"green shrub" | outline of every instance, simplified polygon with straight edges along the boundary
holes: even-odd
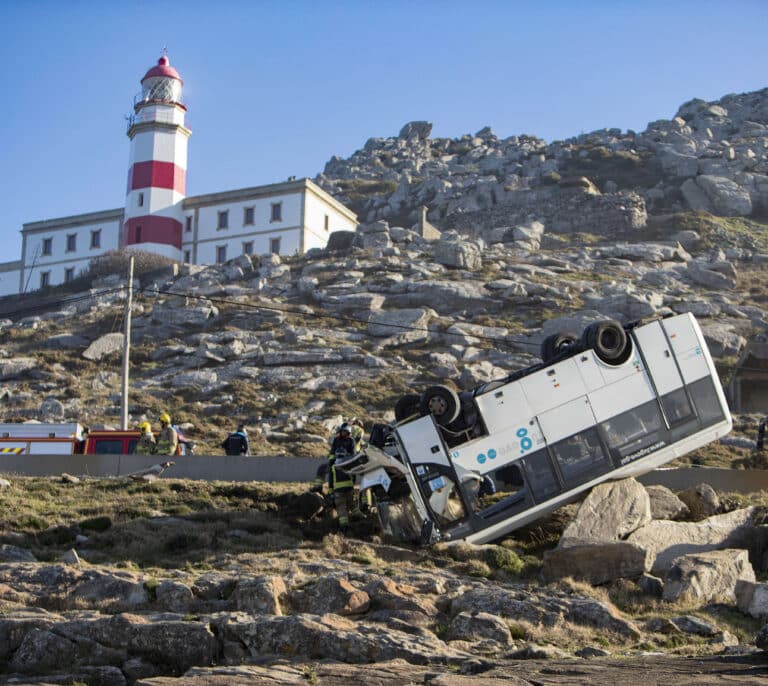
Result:
[[[492,568],[502,570],[514,575],[519,575],[522,571],[524,567],[524,563],[516,552],[510,549],[498,546],[494,546],[493,548],[489,548],[486,555],[486,563]]]
[[[127,275],[131,256],[134,258],[134,276],[139,277],[148,273],[175,264],[174,260],[154,253],[132,249],[120,249],[107,251],[91,260],[84,276],[91,280],[112,275]]]

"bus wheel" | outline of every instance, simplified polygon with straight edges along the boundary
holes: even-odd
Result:
[[[549,336],[545,338],[541,345],[540,355],[544,363],[548,363],[554,358],[560,354],[574,347],[578,337],[574,334],[561,332]]]
[[[628,360],[632,351],[631,341],[623,327],[613,319],[592,323],[584,332],[583,341],[585,348],[594,350],[597,356],[603,361],[612,365],[620,365]]]
[[[395,405],[394,412],[396,421],[400,422],[412,416],[420,413],[420,406],[421,396],[417,394],[407,394],[400,398]]]
[[[460,409],[460,401],[456,392],[448,387],[439,385],[430,387],[422,394],[420,404],[420,410],[423,415],[432,414],[437,422],[442,426],[446,426],[455,420],[458,416]]]

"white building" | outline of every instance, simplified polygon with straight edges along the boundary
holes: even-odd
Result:
[[[173,259],[194,264],[210,264],[227,261],[241,254],[294,254],[325,246],[331,232],[339,230],[356,230],[356,215],[307,178],[286,182],[190,197],[186,196],[187,145],[191,132],[185,125],[186,108],[182,99],[183,82],[164,54],[141,80],[142,90],[134,99],[134,114],[129,120],[127,134],[130,140],[128,183],[125,207],[55,219],[25,223],[22,229],[22,253],[20,261],[0,264],[0,295],[19,293],[68,282],[88,267],[90,260],[107,251],[127,247],[154,252]]]

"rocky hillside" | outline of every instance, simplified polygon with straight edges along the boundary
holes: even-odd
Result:
[[[389,547],[366,522],[356,522],[350,539],[327,532],[332,525],[292,511],[297,496],[264,484],[72,479],[0,479],[0,682],[116,684],[419,684],[462,686],[475,684],[614,683],[626,677],[627,657],[651,683],[753,683],[764,674],[768,638],[764,496],[748,500],[699,487],[677,495],[630,481],[596,487],[582,505],[493,546],[439,546],[428,551]],[[219,266],[176,265],[138,274],[132,311],[130,417],[134,424],[168,410],[204,453],[221,453],[220,440],[241,420],[251,430],[256,454],[320,455],[341,416],[386,421],[399,397],[438,382],[466,389],[536,362],[543,337],[557,331],[579,332],[594,319],[632,320],[674,312],[695,313],[725,381],[747,339],[768,340],[768,227],[766,223],[768,91],[684,105],[673,121],[653,123],[641,134],[608,130],[550,144],[524,135],[499,141],[488,128],[457,140],[429,139],[429,124],[410,123],[396,139],[372,139],[349,160],[332,159],[318,181],[359,210],[363,222],[355,232],[333,234],[328,249],[301,256],[243,256]],[[118,424],[126,278],[114,274],[41,294],[0,301],[0,414],[4,421],[79,421],[92,426]],[[734,434],[685,458],[696,464],[753,465],[754,417],[738,417]],[[700,655],[694,662],[669,655]]]
[[[208,452],[216,452],[224,433],[240,419],[260,435],[257,450],[266,454],[319,454],[340,415],[384,420],[401,394],[438,381],[465,389],[534,362],[542,336],[557,330],[579,331],[592,319],[610,317],[625,321],[663,313],[692,311],[700,318],[725,380],[745,340],[766,334],[768,293],[763,275],[768,257],[768,225],[765,221],[768,192],[768,94],[767,90],[711,102],[693,101],[683,105],[674,120],[652,122],[644,133],[601,131],[550,144],[526,135],[500,140],[488,129],[457,139],[431,139],[429,124],[410,123],[397,138],[372,139],[348,160],[332,159],[318,180],[344,200],[357,205],[364,222],[354,234],[333,234],[328,250],[288,258],[242,256],[224,265],[176,267],[140,275],[133,313],[130,420],[153,419],[166,408]],[[39,419],[115,425],[119,410],[120,351],[125,293],[120,276],[80,283],[80,290],[58,289],[44,304],[34,295],[0,301],[0,408],[5,421]],[[427,206],[429,220],[419,219],[422,204]]]
[[[757,92],[728,96],[711,103],[696,99],[682,105],[673,119],[651,122],[643,133],[606,129],[551,143],[526,134],[499,139],[489,127],[457,138],[430,138],[432,124],[423,121],[406,124],[395,138],[372,138],[348,159],[332,158],[315,181],[356,209],[365,223],[381,219],[410,228],[420,219],[420,207],[428,207],[428,219],[443,228],[459,228],[484,237],[495,227],[509,227],[531,218],[543,221],[551,233],[587,232],[608,235],[629,231],[640,232],[666,214],[698,210],[721,216],[767,218],[768,206],[768,88]]]

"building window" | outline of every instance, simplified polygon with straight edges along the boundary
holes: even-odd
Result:
[[[248,255],[252,255],[253,253],[253,245],[254,245],[253,241],[248,241],[243,243],[243,254]]]
[[[184,262],[186,263],[190,263],[191,261],[191,254],[190,250],[185,250],[184,253]]]
[[[47,256],[52,255],[52,238],[44,238],[42,244],[42,255]]]
[[[277,222],[282,221],[282,202],[277,203],[271,203],[271,222]]]
[[[217,229],[228,229],[228,211],[218,211],[218,222]]]
[[[254,207],[245,207],[244,210],[244,214],[243,225],[254,225]]]
[[[66,242],[66,252],[72,252],[76,251],[76,242],[77,234],[68,234]]]
[[[68,283],[74,280],[74,271],[75,271],[73,267],[70,267],[65,269],[65,275],[64,279],[65,283]]]
[[[40,288],[44,288],[50,286],[50,271],[40,272]]]
[[[324,229],[327,233],[329,230],[329,215],[325,214],[327,215],[324,215]]]
[[[139,207],[143,207],[144,205],[144,193],[142,192],[141,191],[138,195],[138,205]]]
[[[227,259],[226,255],[227,251],[226,246],[217,246],[216,251],[216,259],[218,263],[224,263]]]
[[[91,249],[101,248],[101,229],[96,230],[91,230],[91,240],[90,245]]]
[[[188,233],[192,232],[193,217],[191,215],[186,217],[185,230]]]
[[[270,238],[270,252],[273,254],[280,254],[280,248],[281,238]]]

